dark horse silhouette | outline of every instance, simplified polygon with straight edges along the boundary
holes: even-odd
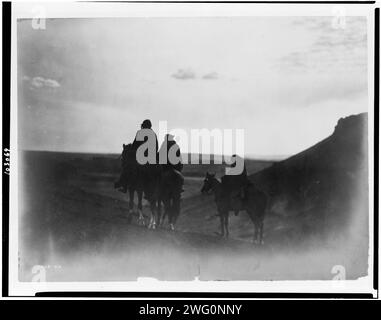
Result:
[[[123,144],[123,148],[121,156],[122,168],[122,173],[119,179],[119,181],[115,182],[114,188],[121,188],[120,191],[128,191],[129,195],[129,219],[131,219],[133,213],[134,205],[134,196],[136,191],[138,198],[138,223],[144,225],[145,222],[142,210],[143,186],[142,173],[140,167],[137,163],[135,159],[135,152],[133,148],[131,143],[127,145]]]
[[[149,221],[148,228],[156,229],[156,227],[160,218],[161,212],[160,184],[161,178],[161,169],[160,165],[156,164],[148,164],[144,165],[139,165],[141,174],[140,178],[142,182],[143,190],[145,199],[149,202],[151,216]]]
[[[159,186],[159,197],[160,201],[164,204],[164,214],[162,219],[160,222],[160,208],[158,217],[159,217],[158,224],[162,225],[166,216],[168,217],[168,221],[170,229],[173,230],[176,222],[180,213],[180,205],[182,189],[183,184],[184,180],[180,173],[172,168],[162,171]]]
[[[221,223],[221,235],[227,238],[229,234],[228,225],[230,211],[245,210],[254,224],[254,237],[253,239],[254,243],[258,243],[263,244],[263,227],[267,204],[267,198],[266,194],[256,188],[252,185],[248,185],[247,196],[247,200],[243,201],[239,201],[239,207],[236,204],[232,205],[231,199],[227,196],[222,183],[215,178],[215,174],[206,173],[206,175],[203,186],[201,190],[202,193],[206,193],[210,191],[213,191]]]
[[[134,194],[137,193],[138,199],[138,223],[145,225],[145,221],[142,209],[142,203],[143,193],[145,198],[149,203],[151,216],[147,227],[154,229],[159,225],[163,224],[165,217],[167,217],[170,228],[174,231],[174,227],[180,212],[180,203],[183,181],[182,176],[176,171],[170,168],[166,170],[162,169],[161,165],[155,164],[139,165],[136,160],[136,153],[131,143],[127,145],[123,144],[123,149],[121,157],[122,163],[122,173],[120,179],[115,183],[115,187],[129,192],[129,218],[132,215],[134,206]],[[164,214],[162,217],[162,204],[164,204]]]
[[[183,181],[182,176],[176,171],[172,169],[163,170],[161,166],[154,167],[151,167],[151,172],[148,172],[143,183],[143,187],[145,198],[150,202],[151,216],[148,227],[154,229],[158,226],[163,226],[165,217],[167,217],[170,229],[174,231],[174,226],[180,213],[180,204]],[[162,216],[162,203],[164,206],[164,213]]]

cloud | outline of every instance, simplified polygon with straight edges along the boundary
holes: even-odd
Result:
[[[61,85],[56,80],[40,77],[35,77],[31,78],[27,76],[23,76],[23,80],[29,83],[31,89],[35,89],[50,88],[55,89],[60,87]]]
[[[176,73],[172,74],[172,77],[179,80],[184,80],[195,79],[196,77],[195,73],[190,69],[178,69]]]
[[[45,79],[44,84],[47,87],[53,88],[57,88],[61,86],[60,85],[56,80],[50,79]]]
[[[334,17],[332,16],[323,16],[319,17],[296,17],[291,23],[292,25],[297,27],[300,26],[308,29],[312,31],[326,31],[331,32],[336,31],[333,29]]]
[[[186,80],[195,79],[197,78],[195,72],[191,69],[178,69],[176,73],[172,74],[172,77],[179,80]],[[213,71],[205,74],[201,77],[201,79],[206,80],[217,80],[219,77],[218,73]]]
[[[334,27],[332,21],[333,17],[324,17],[314,18],[311,17],[307,18],[296,18],[291,24],[296,27],[311,30],[315,33],[310,37],[314,40],[309,47],[303,50],[289,53],[281,58],[278,62],[278,66],[283,70],[289,72],[362,72],[366,72],[367,58],[367,36],[366,19],[362,17],[345,17],[345,24],[341,27]]]
[[[296,17],[291,23],[292,26],[298,27],[302,27],[313,31],[329,33],[340,33],[344,30],[351,30],[364,28],[366,25],[366,17],[358,16],[357,17],[353,16],[335,15],[330,16],[312,17]]]
[[[210,73],[205,74],[202,78],[206,80],[215,80],[219,78],[219,77],[218,73],[214,72],[210,72]]]

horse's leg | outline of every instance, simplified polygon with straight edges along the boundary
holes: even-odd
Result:
[[[169,223],[169,219],[167,209],[165,206],[165,204],[163,200],[160,201],[160,207],[162,203],[163,207],[163,215],[161,219],[161,225],[164,225],[165,219],[166,217],[167,219],[167,223]]]
[[[164,207],[164,213],[167,218],[169,226],[170,229],[173,230],[172,217],[171,204],[171,200],[167,198],[164,201],[163,199]]]
[[[149,229],[151,229],[153,225],[154,216],[153,209],[154,211],[153,206],[151,201],[149,202],[150,208],[150,220],[148,226]]]
[[[162,199],[158,200],[157,204],[159,220],[158,224],[161,228],[164,224],[166,214],[163,201],[161,200]]]
[[[172,200],[170,197],[167,202],[167,212],[169,227],[171,231],[174,231],[174,222],[173,224],[174,219],[173,212],[173,207]]]
[[[145,181],[143,189],[144,189],[144,198],[149,202],[150,210],[150,217],[148,225],[149,230],[150,229],[153,227],[154,215],[154,202],[151,190],[152,186],[146,181]]]
[[[253,243],[256,244],[257,234],[257,225],[255,221],[254,224],[254,230]]]
[[[175,225],[180,214],[180,198],[178,195],[173,201],[173,212],[174,218],[173,216],[174,221],[173,221]]]
[[[151,200],[150,202],[150,206],[151,216],[150,221],[149,228],[156,229],[156,200]]]
[[[166,217],[167,217],[167,215],[164,204],[163,200],[159,200],[158,205],[159,206],[160,206],[161,221],[160,223],[162,227],[164,226]]]
[[[152,206],[150,203],[150,218],[148,226],[148,229],[151,229],[153,225],[153,217]]]
[[[134,192],[132,188],[129,188],[128,192],[129,196],[129,212],[130,214],[133,208],[133,202]]]
[[[224,233],[225,235],[224,230],[224,212],[220,211],[219,212],[220,219],[221,229],[221,237],[224,237]]]
[[[258,235],[259,235],[258,230],[258,222],[254,212],[250,209],[251,208],[247,206],[244,208],[246,212],[249,216],[250,220],[252,221],[254,230],[253,239],[253,243],[255,244],[257,243]]]
[[[173,199],[172,199],[168,202],[170,203],[169,207],[169,211],[170,227],[171,231],[174,231],[175,229],[174,225],[175,223],[175,215],[174,217],[175,213],[174,210]]]
[[[173,198],[171,204],[171,220],[172,230],[175,230],[175,225],[178,217],[179,211],[179,199],[175,198]]]
[[[134,196],[134,192],[133,188],[130,188],[128,189],[129,193],[129,207],[128,216],[129,218],[132,217],[134,203],[133,202]]]
[[[148,199],[150,206],[151,215],[150,222],[148,227],[154,229],[156,229],[156,225],[157,223],[156,218],[157,210],[158,194],[157,185],[157,181],[150,181],[148,185],[147,183],[146,189],[148,192],[147,191],[146,198]]]
[[[161,224],[164,228],[165,222],[166,218],[167,220],[167,224],[169,223],[169,219],[168,218],[166,205],[164,200],[162,198],[160,201],[161,210],[162,210]]]
[[[263,235],[263,231],[264,223],[262,220],[259,225],[259,242],[262,246],[264,244]]]
[[[171,230],[175,231],[175,225],[180,212],[180,197],[178,196],[176,196],[172,198],[170,202],[169,214],[170,220],[170,226]]]
[[[144,216],[142,210],[142,202],[143,192],[142,190],[138,190],[137,192],[138,198],[138,210],[139,222],[141,222],[143,226],[145,225],[145,221]]]
[[[228,238],[229,236],[228,223],[229,225],[229,211],[228,211],[225,216],[224,224],[225,228],[225,238]]]
[[[159,198],[157,201],[157,223],[158,227],[161,227],[163,225],[164,215],[162,217],[162,208],[161,201]]]
[[[254,225],[255,226],[254,241],[255,244],[259,244],[260,242],[260,221],[257,220],[259,219],[256,219]]]
[[[157,210],[156,203],[155,200],[151,206],[152,220],[152,229],[156,229],[156,220]]]

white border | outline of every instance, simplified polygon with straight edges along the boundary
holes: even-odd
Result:
[[[224,282],[206,281],[190,281],[178,282],[149,279],[133,282],[69,282],[27,283],[18,281],[18,201],[17,170],[18,166],[17,121],[17,26],[16,18],[31,18],[35,13],[35,9],[42,5],[45,9],[48,18],[89,17],[216,17],[227,16],[231,17],[254,16],[331,16],[334,5],[240,4],[191,4],[103,3],[82,3],[57,3],[53,4],[29,3],[12,3],[12,62],[11,71],[12,75],[11,86],[12,97],[11,104],[11,137],[12,173],[10,181],[10,230],[9,292],[10,296],[28,296],[43,291],[103,291],[126,292],[174,292],[178,291],[187,292],[267,292],[290,293],[306,292],[313,293],[368,293],[377,294],[372,290],[373,280],[373,214],[370,214],[369,239],[370,243],[369,268],[369,275],[358,280],[336,281],[228,281]],[[370,195],[369,204],[370,212],[373,213],[373,166],[374,102],[373,98],[374,92],[374,5],[339,5],[344,7],[348,16],[368,16],[368,70],[369,102],[368,114],[369,118],[369,189]]]

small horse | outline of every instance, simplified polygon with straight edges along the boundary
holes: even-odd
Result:
[[[201,192],[204,193],[213,192],[215,196],[215,200],[221,223],[221,236],[227,238],[229,234],[228,226],[229,212],[232,211],[242,210],[246,211],[254,225],[254,235],[253,242],[256,243],[263,244],[263,227],[267,204],[267,198],[266,194],[256,188],[252,185],[248,185],[247,196],[247,201],[241,201],[241,208],[236,208],[232,206],[230,197],[227,196],[222,183],[215,178],[215,174],[210,174],[207,172]]]

